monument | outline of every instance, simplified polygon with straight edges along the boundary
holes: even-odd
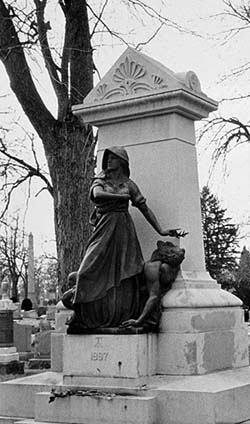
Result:
[[[110,146],[111,140],[126,148],[130,157],[134,180],[139,183],[142,192],[147,194],[148,203],[154,205],[154,211],[162,224],[171,228],[181,228],[188,232],[188,236],[180,240],[180,246],[186,250],[186,256],[176,282],[163,300],[163,313],[159,343],[158,372],[164,374],[185,375],[202,374],[217,370],[248,365],[248,349],[246,339],[246,329],[242,321],[241,301],[221,288],[209,275],[205,270],[204,249],[203,245],[195,138],[194,121],[206,117],[210,112],[217,109],[217,104],[203,93],[197,76],[192,72],[176,74],[153,60],[129,48],[86,98],[84,104],[74,107],[74,113],[82,117],[84,122],[89,122],[98,127],[98,164],[100,169],[102,152]],[[158,237],[136,212],[132,212],[145,259],[149,258]]]
[[[34,319],[38,317],[37,312],[37,301],[35,287],[34,264],[34,238],[32,233],[29,233],[28,242],[28,257],[27,272],[27,276],[25,292],[25,296],[21,303],[22,315],[23,318],[28,318]]]
[[[34,310],[37,305],[37,301],[36,298],[35,287],[34,266],[34,238],[32,233],[29,234],[28,243],[28,298],[31,300],[33,307]]]
[[[19,355],[15,346],[14,345],[14,332],[13,313],[17,307],[9,297],[9,282],[5,279],[1,284],[0,316],[0,374],[8,374],[12,373],[21,374],[24,372],[24,363],[19,361]]]
[[[99,330],[94,328],[84,334],[64,334],[62,346],[62,374],[49,373],[35,379],[38,387],[30,389],[25,412],[23,407],[25,391],[14,407],[9,401],[11,386],[0,385],[0,414],[7,417],[14,416],[34,418],[37,422],[61,423],[66,422],[98,424],[104,422],[147,424],[206,424],[243,422],[250,419],[250,377],[247,329],[243,319],[240,300],[220,287],[206,272],[203,247],[194,122],[205,117],[217,108],[217,103],[202,92],[199,80],[193,72],[175,73],[154,60],[128,47],[102,80],[89,94],[82,105],[75,106],[72,111],[84,121],[98,127],[97,174],[103,169],[103,155],[112,145],[127,151],[132,178],[139,186],[141,191],[147,198],[147,204],[152,207],[162,228],[181,229],[188,233],[187,237],[171,238],[172,242],[186,253],[175,281],[162,300],[162,315],[158,331],[144,331],[129,324],[123,328]],[[160,237],[134,207],[131,212],[145,261],[150,259]],[[17,381],[13,386],[13,390],[22,383]],[[30,404],[35,398],[35,408]],[[171,241],[165,238],[159,241]]]

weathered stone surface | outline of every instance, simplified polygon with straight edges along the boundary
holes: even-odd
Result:
[[[124,334],[76,335],[68,335],[64,337],[63,358],[63,373],[65,376],[70,375],[77,375],[98,377],[135,378],[156,374],[157,335],[150,333],[150,334],[128,335]]]
[[[14,344],[17,349],[18,352],[31,352],[32,350],[31,344],[32,326],[31,324],[25,324],[24,320],[19,322],[14,322]]]
[[[20,378],[0,383],[0,416],[24,418],[33,418],[35,415],[35,394],[43,391],[47,391],[57,384],[62,384],[62,377],[61,373],[49,372],[42,373]]]
[[[241,309],[241,301],[230,293],[223,291],[217,283],[206,273],[202,229],[194,121],[206,116],[217,107],[217,103],[202,92],[198,78],[193,73],[176,74],[152,59],[132,49],[128,49],[121,56],[99,84],[89,94],[84,103],[75,107],[73,111],[85,121],[98,126],[97,173],[100,169],[103,151],[112,144],[110,140],[115,140],[116,146],[125,147],[130,158],[130,166],[133,173],[132,177],[146,197],[148,205],[152,205],[155,213],[164,228],[179,228],[188,232],[186,237],[176,242],[187,252],[178,276],[172,287],[163,299],[163,318],[161,328],[161,333],[167,332],[166,338],[161,335],[158,369],[162,373],[187,374],[204,373],[236,366],[244,366],[248,365],[246,330],[243,323],[231,328],[221,329],[218,311],[214,313],[212,308],[221,308],[221,314],[227,326],[232,307],[239,316]],[[155,247],[158,236],[137,211],[132,210],[131,214],[135,223],[145,260],[148,260]],[[198,332],[192,324],[182,332],[170,327],[174,324],[171,314],[175,317],[177,327],[190,318],[189,309],[197,325],[201,308],[208,309],[209,320],[204,320],[202,330]],[[219,347],[222,333],[227,351],[226,355],[213,355],[214,343]],[[190,355],[184,353],[191,342],[197,357],[190,362]],[[170,310],[171,325],[164,319],[165,311]],[[212,321],[217,322],[219,327],[211,329]],[[153,74],[156,85],[151,84]]]
[[[72,423],[78,423],[80,424],[84,422],[94,424],[126,423],[141,424],[154,424],[156,416],[156,397],[147,395],[141,396],[132,393],[122,394],[112,393],[103,391],[93,392],[85,396],[71,396],[60,399],[59,397],[53,402],[48,405],[49,393],[41,393],[36,396],[36,421]]]

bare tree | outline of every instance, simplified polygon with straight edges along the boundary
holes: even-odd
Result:
[[[44,175],[35,158],[35,166],[23,161],[16,156],[10,155],[3,139],[0,148],[2,153],[6,158],[6,163],[17,167],[22,172],[17,184],[36,176],[42,178],[45,186],[53,197],[56,241],[62,284],[68,273],[78,268],[90,231],[88,223],[89,218],[88,193],[95,165],[94,154],[95,140],[91,127],[81,122],[71,111],[71,106],[82,102],[93,86],[93,75],[96,69],[93,59],[93,48],[98,48],[102,43],[100,35],[108,34],[120,43],[125,42],[125,36],[107,24],[107,13],[111,0],[96,2],[81,0],[59,0],[57,4],[42,0],[33,0],[29,2],[22,0],[0,0],[0,58],[9,77],[11,87],[23,110],[42,141],[48,165],[50,177]],[[155,24],[151,34],[147,37],[149,42],[165,24],[179,30],[185,30],[169,19],[165,18],[146,1],[136,0],[116,0],[112,7],[127,7],[129,12],[140,21],[144,16]],[[37,88],[37,81],[30,67],[31,60],[36,60],[39,65],[43,61],[57,104],[57,117],[53,115],[45,104]],[[51,16],[51,7],[55,7],[52,12],[59,15],[61,35],[53,33],[52,19],[48,20],[48,10]],[[141,40],[141,46],[146,40]]]
[[[57,295],[59,291],[57,273],[58,265],[58,261],[54,258],[49,257],[42,255],[35,259],[35,283],[37,300],[46,293],[52,292]]]
[[[225,161],[229,153],[241,144],[250,142],[250,120],[243,121],[238,117],[234,115],[227,117],[220,113],[216,113],[206,120],[204,120],[204,125],[201,129],[199,136],[200,139],[208,134],[210,139],[210,144],[214,146],[213,161],[213,166],[221,159]],[[250,4],[248,0],[243,0],[239,1],[233,0],[223,0],[224,11],[218,16],[227,22],[227,27],[220,34],[222,41],[222,45],[228,45],[230,42],[233,49],[233,42],[237,40],[239,44],[242,42],[240,37],[243,33],[250,32]],[[238,79],[242,77],[249,78],[250,62],[248,56],[244,61],[243,57],[240,63],[235,63],[234,68],[225,75],[221,77],[220,82],[230,81],[233,80],[235,86]],[[248,84],[245,84],[245,91],[233,96],[228,96],[220,100],[221,105],[229,102],[233,111],[235,101],[242,102],[242,107],[250,98],[250,92],[248,88]],[[244,48],[244,53],[247,51]]]
[[[18,284],[20,281],[25,279],[25,265],[27,261],[28,255],[27,249],[25,246],[25,236],[24,232],[20,229],[19,218],[18,216],[10,223],[1,221],[2,232],[0,236],[0,261],[2,274],[8,276],[11,283],[12,296],[18,299]]]
[[[19,129],[18,141],[11,130],[9,138],[12,140],[12,143],[6,139],[6,130],[2,130],[2,137],[0,137],[0,197],[1,203],[0,220],[4,218],[6,212],[9,208],[13,193],[26,182],[27,190],[26,196],[27,204],[30,196],[30,191],[31,183],[35,176],[42,184],[41,189],[36,193],[36,197],[43,190],[47,190],[53,198],[53,189],[48,172],[46,164],[41,164],[35,149],[35,135],[24,131],[23,140],[21,140],[20,131],[20,127]],[[30,161],[25,156],[25,152],[22,151],[21,141],[24,141],[27,146],[30,147]]]

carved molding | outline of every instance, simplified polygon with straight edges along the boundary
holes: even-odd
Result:
[[[190,88],[195,91],[200,92],[201,90],[200,82],[197,76],[194,72],[190,71],[188,71],[186,75],[186,82],[189,87]]]
[[[201,87],[200,82],[196,74],[192,71],[187,71],[189,72],[177,73],[176,75],[180,80],[186,86],[190,89],[197,92],[201,92]]]
[[[109,99],[116,96],[121,96],[134,95],[140,92],[147,92],[159,89],[167,88],[167,85],[161,77],[156,74],[152,74],[146,81],[145,79],[146,75],[148,77],[147,72],[144,66],[132,59],[127,55],[125,59],[115,70],[112,79],[116,86],[114,88],[110,88],[108,84],[104,83],[99,86],[96,92],[97,94],[96,101],[99,100]]]

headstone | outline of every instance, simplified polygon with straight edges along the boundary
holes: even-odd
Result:
[[[48,305],[46,315],[47,319],[51,321],[55,321],[56,307],[56,305]]]
[[[32,328],[32,324],[28,324],[22,321],[21,319],[20,321],[15,321],[14,324],[14,344],[16,348],[19,353],[30,352],[32,351],[31,342]]]
[[[63,370],[63,358],[64,340],[64,336],[66,332],[67,327],[66,322],[71,316],[73,312],[68,309],[66,309],[62,302],[63,301],[59,301],[56,306],[55,321],[55,330],[51,334],[51,368],[53,371],[62,372]]]
[[[51,344],[51,334],[52,330],[46,330],[38,332],[34,335],[33,342],[33,346],[34,352],[36,357],[40,358],[40,357],[49,359],[50,358]]]
[[[15,346],[14,347],[13,312],[16,308],[15,305],[9,297],[9,285],[8,281],[3,281],[1,285],[1,293],[2,297],[0,301],[0,374],[10,373],[14,372],[18,374],[24,372],[24,363],[19,361],[19,355]]]
[[[1,294],[0,305],[0,309],[5,310],[10,310],[14,311],[16,308],[16,307],[12,300],[10,299],[9,294],[9,287],[10,285],[8,281],[7,280],[3,280],[1,284]]]
[[[22,318],[21,311],[21,306],[20,302],[15,302],[14,304],[16,308],[13,313],[13,318],[17,320],[18,320]]]

